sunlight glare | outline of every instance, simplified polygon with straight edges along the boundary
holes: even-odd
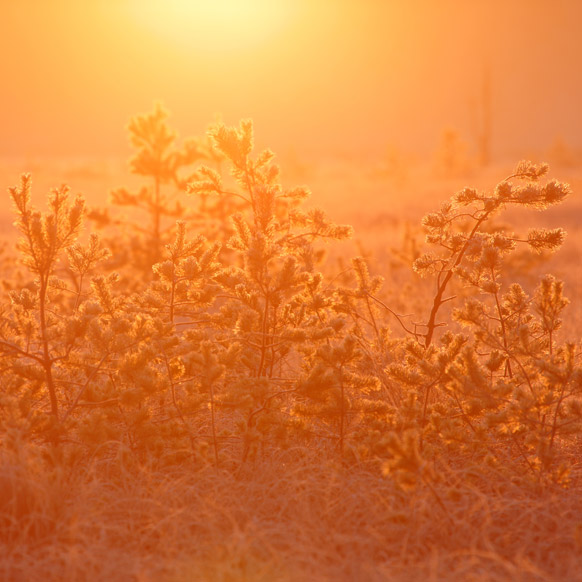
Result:
[[[293,9],[298,3],[289,0],[130,0],[131,15],[135,22],[160,38],[165,42],[189,50],[200,50],[217,53],[227,53],[259,47],[275,39],[289,22],[293,14]]]

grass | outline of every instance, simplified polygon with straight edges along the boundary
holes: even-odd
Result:
[[[428,488],[405,492],[396,489],[392,482],[363,466],[347,468],[331,463],[323,463],[308,450],[288,451],[254,464],[238,475],[204,466],[194,471],[183,467],[126,469],[115,459],[65,472],[62,465],[52,468],[33,454],[24,455],[22,448],[10,458],[5,455],[1,462],[2,540],[0,547],[0,580],[82,581],[87,580],[184,582],[193,580],[267,582],[381,580],[521,581],[582,580],[582,475],[576,473],[569,490],[551,486],[540,490],[489,470],[449,470],[435,486],[446,513]]]

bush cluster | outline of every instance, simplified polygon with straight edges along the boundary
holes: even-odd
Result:
[[[569,483],[569,456],[582,424],[582,374],[577,343],[563,341],[558,333],[566,304],[562,282],[547,274],[530,293],[508,277],[508,261],[519,246],[535,252],[557,250],[566,236],[562,228],[515,233],[492,228],[492,220],[510,206],[542,210],[562,202],[570,194],[568,185],[545,178],[549,167],[524,161],[489,193],[467,187],[422,220],[429,250],[414,261],[414,272],[433,281],[434,290],[424,313],[403,316],[388,305],[383,276],[371,273],[365,258],[355,257],[343,274],[325,262],[325,245],[351,237],[351,227],[333,224],[324,212],[303,206],[310,193],[305,187],[283,188],[272,151],[253,152],[253,123],[243,120],[238,127],[213,125],[206,140],[188,140],[179,146],[160,106],[154,112],[134,118],[128,128],[137,151],[130,168],[145,180],[140,191],[115,190],[110,209],[86,209],[82,197],[70,198],[67,186],[52,190],[44,213],[31,206],[31,177],[26,174],[10,192],[20,235],[18,260],[4,277],[7,293],[0,309],[0,444],[7,449],[25,441],[69,462],[82,463],[88,458],[115,459],[126,466],[191,464],[194,468],[213,465],[237,472],[276,450],[307,448],[341,465],[363,463],[405,489],[418,486],[435,487],[445,466],[490,467],[540,485],[548,482]],[[132,208],[131,217],[120,222],[114,207]],[[81,233],[88,220],[93,226],[89,235]]]

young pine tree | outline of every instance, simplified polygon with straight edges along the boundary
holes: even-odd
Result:
[[[84,336],[97,315],[86,298],[90,294],[85,281],[97,263],[108,257],[108,251],[102,249],[96,236],[91,237],[86,247],[76,242],[82,226],[84,202],[80,195],[70,202],[68,188],[64,186],[53,190],[48,196],[48,210],[42,213],[31,206],[31,175],[22,175],[20,186],[9,189],[16,212],[16,225],[22,235],[17,246],[24,265],[35,279],[30,285],[10,293],[11,304],[4,307],[0,324],[0,352],[3,356],[4,368],[2,378],[6,395],[10,394],[18,400],[20,412],[30,419],[51,419],[49,425],[56,427],[64,417],[68,416],[76,403],[75,394],[86,385],[99,366],[99,358],[84,344]],[[59,274],[59,270],[68,265],[74,283],[72,289]]]
[[[118,269],[122,266],[134,268],[145,277],[146,281],[151,280],[151,267],[162,259],[164,247],[173,239],[176,219],[193,220],[193,213],[180,200],[190,176],[187,169],[204,159],[216,160],[216,155],[200,140],[193,138],[187,139],[180,147],[176,143],[177,134],[167,123],[168,112],[158,103],[152,112],[132,117],[128,126],[131,144],[138,150],[130,161],[130,172],[144,178],[147,182],[135,193],[124,187],[111,191],[111,203],[116,206],[128,208],[133,215],[122,219],[112,218],[107,210],[94,210],[88,215],[100,226],[114,226],[118,229],[108,242],[114,254],[113,266]],[[124,237],[119,238],[120,228],[124,231]]]
[[[243,203],[243,210],[232,216],[233,235],[226,244],[234,252],[234,263],[220,275],[219,282],[222,287],[220,313],[213,319],[219,331],[216,341],[240,346],[237,362],[230,374],[226,389],[220,398],[221,405],[240,414],[238,431],[243,439],[243,461],[265,442],[266,436],[284,425],[290,396],[296,392],[295,383],[299,373],[300,354],[297,348],[306,343],[316,343],[333,336],[341,325],[330,311],[323,287],[323,277],[316,269],[320,254],[313,245],[318,240],[340,240],[350,235],[350,227],[333,225],[320,210],[301,211],[298,207],[309,194],[306,188],[284,189],[279,182],[279,168],[272,163],[273,153],[266,149],[253,159],[253,129],[250,121],[243,121],[237,129],[218,124],[209,132],[215,148],[223,155],[230,166],[234,187],[227,187],[219,173],[207,167],[200,168],[197,181],[189,185],[190,193],[205,196],[234,197]]]

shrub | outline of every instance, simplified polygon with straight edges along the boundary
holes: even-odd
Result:
[[[78,242],[85,206],[80,196],[71,203],[66,186],[52,191],[45,214],[30,207],[30,175],[10,191],[22,237],[17,250],[34,281],[10,292],[10,303],[2,306],[0,344],[3,366],[1,432],[13,431],[87,454],[117,454],[138,463],[179,461],[240,467],[262,452],[299,443],[348,462],[368,460],[405,486],[432,483],[436,475],[427,469],[427,459],[446,453],[520,472],[522,464],[536,481],[567,479],[564,451],[580,427],[580,372],[577,345],[561,341],[558,333],[564,308],[563,284],[548,274],[530,297],[518,283],[504,280],[506,262],[521,244],[536,252],[557,250],[566,235],[562,229],[532,229],[524,235],[491,228],[491,221],[509,206],[542,210],[565,200],[570,187],[554,180],[541,183],[549,167],[523,162],[489,194],[467,187],[423,219],[428,244],[437,249],[415,258],[414,271],[435,281],[435,290],[425,323],[396,313],[382,298],[383,277],[371,274],[364,258],[355,258],[341,285],[325,265],[321,243],[350,237],[351,227],[334,225],[321,210],[301,208],[309,193],[305,187],[283,188],[272,152],[266,150],[253,157],[253,126],[248,120],[233,128],[219,123],[210,129],[207,150],[189,141],[183,150],[173,149],[174,134],[165,123],[166,113],[159,107],[151,114],[134,118],[129,128],[138,151],[131,164],[134,172],[152,179],[154,186],[141,196],[118,194],[113,200],[144,208],[151,218],[151,229],[137,241],[151,264],[151,276],[122,290],[123,277],[104,268],[110,253],[92,233],[84,246]],[[238,209],[213,233],[192,235],[191,211],[179,201],[172,207],[161,185],[185,186],[200,216],[213,220],[226,209]],[[222,161],[216,169],[201,165],[184,180],[177,171],[203,158]],[[181,216],[172,229],[162,229],[163,219]],[[210,200],[236,200],[236,204],[210,204]]]

